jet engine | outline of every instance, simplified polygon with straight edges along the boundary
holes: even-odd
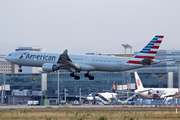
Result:
[[[43,71],[49,72],[53,72],[59,69],[59,67],[52,63],[44,63],[42,66]]]

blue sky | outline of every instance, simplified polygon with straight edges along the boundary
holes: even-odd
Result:
[[[23,46],[29,47],[30,46],[36,46],[45,47],[45,50],[49,52],[58,52],[62,53],[65,49],[68,49],[70,53],[81,53],[83,54],[88,52],[111,53],[124,53],[124,49],[120,44],[127,43],[133,46],[133,51],[139,51],[156,35],[163,35],[165,36],[159,49],[170,50],[174,49],[179,50],[180,42],[179,36],[180,34],[180,1],[178,0],[7,0],[0,0],[0,54],[7,54],[13,51],[18,47]],[[131,52],[127,50],[127,54]]]

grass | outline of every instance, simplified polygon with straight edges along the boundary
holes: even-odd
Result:
[[[15,110],[3,110],[5,111],[0,110],[0,120],[15,120],[13,119],[20,120],[161,120],[159,119],[168,120],[176,120],[180,119],[180,115],[176,116],[174,111],[144,111],[146,112],[140,111],[73,111],[69,110],[59,111],[51,111],[27,110],[17,110],[13,109]]]

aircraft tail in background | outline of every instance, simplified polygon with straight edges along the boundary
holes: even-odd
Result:
[[[154,61],[155,56],[159,48],[163,38],[164,38],[164,36],[156,35],[141,51],[130,59],[131,60],[127,61],[127,63],[131,64],[135,64],[150,65],[154,63],[152,62],[156,62],[158,61]]]
[[[115,93],[117,85],[116,87],[116,80],[113,84],[112,88],[111,89],[111,93]]]
[[[134,72],[136,81],[137,89],[140,90],[138,89],[143,89],[144,88],[138,74],[136,73],[138,72]]]

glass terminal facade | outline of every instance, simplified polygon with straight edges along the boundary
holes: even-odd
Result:
[[[79,91],[81,87],[82,92],[81,94],[82,96],[86,96],[91,93],[105,92],[110,91],[111,88],[114,81],[116,81],[118,86],[119,85],[131,83],[135,83],[134,73],[132,72],[92,72],[92,76],[93,74],[95,78],[94,80],[89,80],[88,78],[84,77],[84,73],[79,73],[79,74],[81,78],[80,80],[74,80],[74,78],[70,77],[69,72],[59,73],[60,83],[60,87],[59,85],[60,93],[63,97],[65,87],[67,91],[67,97],[74,97],[79,95]],[[6,95],[9,96],[11,95],[13,90],[21,90],[19,91],[26,90],[37,91],[41,91],[42,83],[41,84],[42,79],[42,75],[40,74],[5,74],[6,78],[6,82],[5,84],[9,84],[10,86],[10,91],[6,91]],[[147,88],[167,88],[168,86],[168,72],[164,73],[160,72],[162,73],[138,73],[142,82],[144,87]],[[48,98],[52,98],[57,97],[57,73],[48,73],[47,76],[47,86],[46,97]],[[174,77],[173,83],[173,87],[177,87],[177,73],[174,73],[173,77]],[[1,85],[3,85],[4,84],[2,78]]]
[[[6,95],[11,95],[12,90],[25,90],[23,89],[30,90],[41,91],[41,74],[5,74],[6,77],[5,84],[7,84],[11,85],[10,86],[11,91],[10,89],[10,91],[6,91]],[[1,82],[1,85],[3,85],[4,83],[5,82]],[[34,81],[35,78],[38,81]]]
[[[69,76],[69,73],[61,73],[60,76],[60,90],[64,92],[65,87],[68,91],[69,91],[70,95],[79,95],[79,90],[80,88],[86,92],[83,94],[87,94],[86,95],[93,92],[105,92],[110,90],[114,81],[116,81],[118,86],[119,85],[131,83],[135,83],[134,73],[126,72],[115,72],[117,73],[109,72],[93,72],[92,75],[94,75],[95,79],[96,80],[89,80],[89,79],[84,77],[84,73],[80,73],[81,79],[79,80],[75,80]],[[155,88],[167,88],[168,86],[167,81],[168,83],[168,72],[164,73],[160,72],[162,73],[138,73],[140,77],[145,88],[150,88],[148,87]],[[54,93],[57,89],[57,74],[48,74],[47,77],[47,87],[48,91],[47,92],[48,96],[58,96]],[[177,87],[176,80],[172,82],[174,83],[174,87]],[[175,73],[174,78],[177,78],[177,74],[176,75]]]

